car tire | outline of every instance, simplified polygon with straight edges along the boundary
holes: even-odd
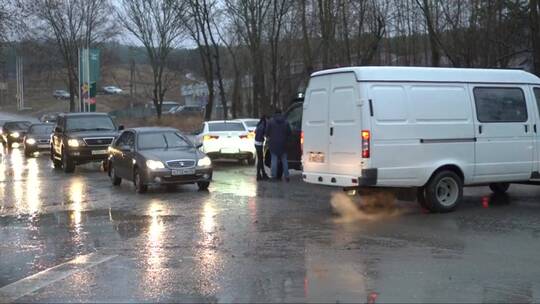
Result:
[[[75,169],[75,165],[68,155],[67,154],[65,150],[63,150],[61,160],[62,158],[62,166],[64,173],[73,173]]]
[[[210,183],[209,181],[204,181],[200,182],[197,182],[198,187],[199,191],[204,191],[208,190]]]
[[[148,189],[148,186],[142,182],[142,178],[138,170],[139,169],[135,169],[134,175],[134,179],[133,179],[136,192],[140,194],[146,193]]]
[[[115,168],[111,165],[113,164],[109,164],[109,174],[108,174],[110,178],[111,182],[113,186],[118,186],[121,184],[122,180],[121,178],[117,176]]]
[[[454,171],[445,170],[436,173],[428,182],[425,187],[426,208],[427,207],[429,211],[436,213],[443,213],[450,212],[456,209],[459,204],[462,200],[463,194],[463,181]]]
[[[510,187],[510,183],[492,183],[490,184],[489,185],[490,190],[491,189],[494,194],[505,194],[509,188]]]

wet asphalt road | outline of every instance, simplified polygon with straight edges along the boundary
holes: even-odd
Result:
[[[181,186],[174,191],[156,188],[143,195],[136,194],[131,184],[125,182],[119,187],[113,187],[98,165],[84,165],[69,176],[53,169],[46,154],[26,160],[19,149],[4,155],[0,164],[0,301],[37,302],[410,302],[540,302],[540,187],[512,185],[508,197],[494,197],[486,187],[465,189],[465,203],[455,213],[434,215],[425,213],[415,202],[394,200],[390,195],[372,195],[350,198],[336,190],[302,183],[298,171],[294,174],[291,183],[257,183],[254,178],[254,168],[228,163],[216,165],[213,183],[208,192],[198,192],[196,186]]]

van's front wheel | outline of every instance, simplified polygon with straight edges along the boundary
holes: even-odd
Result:
[[[493,193],[498,194],[505,194],[511,185],[508,183],[493,183],[489,185],[489,187],[492,191]]]
[[[451,171],[441,171],[431,178],[425,188],[425,207],[432,212],[441,212],[441,213],[453,211],[461,201],[463,196],[463,181],[457,174]]]

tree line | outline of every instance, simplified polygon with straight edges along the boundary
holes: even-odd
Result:
[[[353,65],[398,65],[504,68],[526,67],[540,76],[540,4],[537,0],[255,0],[8,0],[0,4],[0,42],[30,36],[34,39],[48,39],[55,42],[67,72],[66,78],[72,98],[71,109],[75,110],[75,97],[78,93],[77,52],[79,47],[97,46],[106,41],[128,37],[128,41],[144,47],[152,73],[153,88],[151,94],[157,115],[161,117],[161,105],[174,76],[169,67],[175,59],[173,50],[183,47],[194,47],[198,53],[200,74],[208,88],[207,118],[211,118],[214,101],[219,100],[225,112],[234,118],[242,113],[240,100],[242,87],[247,81],[251,92],[246,111],[254,116],[287,106],[289,100],[306,87],[310,74],[316,70]],[[18,32],[11,37],[2,33]],[[16,18],[8,18],[15,15],[25,18]]]

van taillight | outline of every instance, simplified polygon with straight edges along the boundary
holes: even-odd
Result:
[[[302,155],[303,152],[304,136],[304,133],[305,132],[301,131],[300,136],[300,151]]]
[[[362,142],[362,158],[370,158],[370,137],[371,139],[370,131],[364,130],[361,132]]]

